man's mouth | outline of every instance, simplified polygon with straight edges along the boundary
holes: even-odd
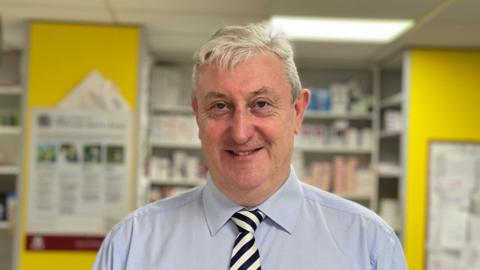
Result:
[[[249,150],[228,150],[226,151],[235,156],[246,156],[251,155],[263,149],[263,147],[258,147],[260,148],[257,148]]]

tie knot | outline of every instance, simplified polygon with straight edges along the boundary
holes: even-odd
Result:
[[[236,225],[240,233],[241,232],[245,232],[254,233],[260,223],[264,220],[265,216],[266,215],[257,209],[250,211],[246,210],[242,210],[237,212],[232,216],[232,220]]]

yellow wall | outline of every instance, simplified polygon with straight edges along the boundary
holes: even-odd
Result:
[[[121,93],[130,105],[132,112],[136,111],[136,100],[139,62],[140,38],[140,30],[136,27],[125,27],[101,25],[81,24],[33,23],[30,28],[28,59],[27,89],[26,112],[24,170],[22,182],[22,206],[28,205],[28,176],[29,122],[31,108],[35,106],[50,107],[54,106],[85,76],[94,69],[98,71],[111,80],[121,89]],[[95,257],[95,252],[30,252],[25,249],[25,227],[26,207],[22,208],[22,242],[19,265],[21,270],[44,270],[67,269],[71,270],[90,269]],[[132,167],[132,180],[135,169]]]
[[[411,63],[410,67],[409,104],[408,114],[406,178],[407,183],[406,192],[406,222],[405,249],[410,270],[416,270],[425,269],[426,212],[428,165],[428,142],[433,139],[458,140],[480,140],[480,52],[427,50],[413,50],[410,56]]]

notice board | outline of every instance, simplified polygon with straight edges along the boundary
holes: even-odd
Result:
[[[461,270],[480,269],[480,142],[442,141],[432,141],[429,146],[429,163],[427,227],[426,260],[428,270]]]

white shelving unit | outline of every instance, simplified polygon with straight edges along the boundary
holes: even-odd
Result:
[[[304,122],[304,127],[307,125],[319,125],[329,128],[339,121],[348,123],[348,127],[360,130],[368,127],[372,133],[371,143],[366,147],[341,145],[328,141],[319,142],[315,143],[308,138],[304,142],[303,138],[295,142],[296,155],[293,162],[299,176],[303,180],[316,182],[312,177],[313,172],[312,165],[322,163],[330,163],[332,171],[334,171],[334,160],[338,158],[350,159],[351,158],[358,159],[359,163],[357,170],[368,171],[374,155],[375,151],[373,136],[375,115],[370,111],[361,112],[347,111],[341,113],[333,111],[333,98],[332,101],[332,110],[328,112],[311,110],[305,113]],[[367,94],[373,96],[373,71],[369,68],[362,68],[343,66],[344,67],[327,68],[314,66],[307,64],[303,66],[299,63],[298,70],[303,86],[309,89],[312,93],[317,89],[331,89],[332,83],[345,83],[351,80],[356,81]],[[372,171],[371,178],[371,191],[365,192],[357,185],[358,190],[351,192],[337,192],[338,195],[350,200],[358,202],[374,210],[375,202],[375,178]],[[335,181],[334,172],[331,179],[330,192],[335,190],[334,183]],[[318,101],[317,105],[323,104],[312,95],[312,102]]]
[[[0,230],[6,230],[10,228],[10,223],[6,221],[0,221]]]
[[[351,193],[350,193],[338,193],[336,194],[346,199],[354,201],[370,201],[372,198],[372,194]]]
[[[168,114],[179,114],[177,113],[184,114],[192,114],[192,108],[188,106],[172,106],[168,107],[164,107],[160,108],[152,109],[152,114],[155,115],[167,113]]]
[[[202,184],[206,181],[202,179],[189,179],[181,178],[177,179],[173,178],[168,178],[170,179],[151,179],[151,183],[155,185],[164,186],[173,186],[190,187],[194,187]]]
[[[387,66],[380,68],[378,78],[379,92],[376,98],[379,105],[378,110],[378,124],[379,130],[377,140],[378,154],[376,162],[378,187],[377,208],[380,215],[386,219],[385,221],[391,225],[396,231],[398,235],[402,238],[403,214],[403,203],[404,159],[404,150],[405,128],[404,130],[405,117],[402,112],[404,108],[404,92],[402,89],[402,57],[398,57]],[[398,121],[394,126],[398,126],[398,129],[392,130],[387,127],[389,121],[385,117],[387,111],[394,111],[400,114]],[[394,220],[388,220],[388,217],[395,217]]]
[[[23,88],[20,86],[21,82],[21,53],[17,51],[2,51],[0,57],[0,144],[0,202],[4,204],[5,213],[9,210],[6,201],[7,193],[10,196],[18,191],[21,172],[20,163],[21,159],[22,139],[22,118]],[[16,234],[12,234],[11,229],[16,229],[11,227],[11,221],[3,219],[0,222],[0,262],[1,268],[10,269],[13,265],[15,253],[15,245],[20,242],[16,238]],[[17,214],[12,214],[12,216],[20,216]]]
[[[304,117],[307,120],[312,119],[312,120],[316,119],[321,120],[362,120],[371,121],[372,119],[372,114],[368,113],[335,113],[331,112],[311,111],[306,111]]]
[[[12,85],[1,85],[0,88],[0,95],[11,95],[13,96],[18,95],[18,96],[22,95],[23,91],[21,87],[20,86]]]
[[[380,117],[376,111],[365,113],[357,113],[353,112],[337,113],[318,111],[307,111],[305,114],[304,123],[320,123],[329,125],[336,121],[346,121],[354,128],[371,128],[373,136],[371,146],[363,148],[354,147],[336,146],[330,144],[306,143],[300,140],[295,142],[295,156],[300,157],[301,165],[294,163],[298,175],[308,177],[307,171],[310,163],[317,161],[331,161],[336,157],[353,157],[358,158],[362,170],[368,171],[371,164],[375,163],[380,155],[377,140],[397,140],[396,138],[401,136],[401,132],[380,132]],[[313,85],[320,88],[328,88],[332,82],[341,82],[353,78],[359,81],[369,94],[374,95],[374,70],[369,68],[361,69],[342,68],[333,70],[313,67],[300,68],[299,69],[302,80],[302,84],[307,87]],[[175,137],[166,139],[157,135],[161,133],[150,132],[147,160],[152,157],[171,157],[175,151],[184,151],[201,159],[201,146],[196,134],[186,139],[180,139]],[[381,186],[383,182],[382,178],[401,177],[401,173],[384,173],[372,171],[372,192],[352,193],[343,193],[337,194],[351,200],[360,202],[378,212],[378,200],[383,197],[377,193],[384,191]],[[189,104],[189,93],[175,102],[165,102],[165,96],[170,94],[157,95],[164,104],[160,106],[154,106],[150,103],[149,114],[151,119],[161,116],[180,116],[193,117],[192,110]],[[173,92],[180,92],[185,89],[190,89],[190,75],[191,69],[190,64],[182,64],[172,67],[181,75],[171,75],[166,82],[159,82],[164,87],[171,87]],[[167,179],[153,178],[149,176],[149,169],[147,165],[145,176],[148,180],[147,187],[174,188],[174,187],[189,188],[204,183],[203,179],[198,180],[175,179],[171,177]],[[402,95],[398,93],[382,100],[374,99],[376,103],[375,107],[379,110],[392,107],[397,108],[401,105]],[[152,91],[159,91],[154,83],[159,83],[157,74],[152,77]],[[155,120],[150,120],[150,128],[155,130]],[[182,78],[176,81],[177,85],[171,83],[176,76]],[[155,94],[151,93],[151,101],[155,99]]]
[[[189,150],[187,149],[194,150],[199,150],[201,149],[201,145],[199,141],[193,141],[197,138],[193,138],[192,141],[188,142],[169,141],[165,140],[158,140],[152,139],[151,141],[151,145],[152,147],[168,149],[180,149]]]
[[[201,144],[192,126],[196,126],[192,109],[189,105],[190,97],[190,90],[191,64],[162,64],[153,65],[151,72],[148,110],[149,120],[149,128],[147,144],[147,153],[143,185],[145,197],[144,203],[175,194],[176,190],[181,191],[192,188],[205,182],[199,173],[196,177],[189,177],[186,173],[186,166],[184,163],[181,170],[174,164],[175,156],[184,156],[184,160],[197,157],[199,165],[198,171],[201,171]],[[163,169],[154,168],[159,164],[154,161],[160,159],[168,163],[168,169],[163,170],[164,175],[156,175],[156,172]]]
[[[403,101],[402,98],[402,94],[400,89],[399,88],[398,93],[393,94],[388,97],[381,100],[380,103],[381,108],[396,107],[400,107]]]
[[[402,136],[402,131],[400,130],[383,130],[381,131],[380,132],[380,137],[383,138],[391,138],[398,137]]]
[[[18,166],[14,165],[4,165],[0,166],[0,175],[8,175],[15,176],[19,174],[20,172],[20,168]]]
[[[322,154],[320,153],[330,154],[363,155],[371,155],[372,153],[372,149],[351,148],[347,147],[336,147],[320,145],[308,145],[300,144],[295,146],[295,148],[303,152],[308,153],[317,153]]]
[[[5,135],[21,135],[22,133],[22,129],[21,127],[9,126],[0,126],[0,136]]]

